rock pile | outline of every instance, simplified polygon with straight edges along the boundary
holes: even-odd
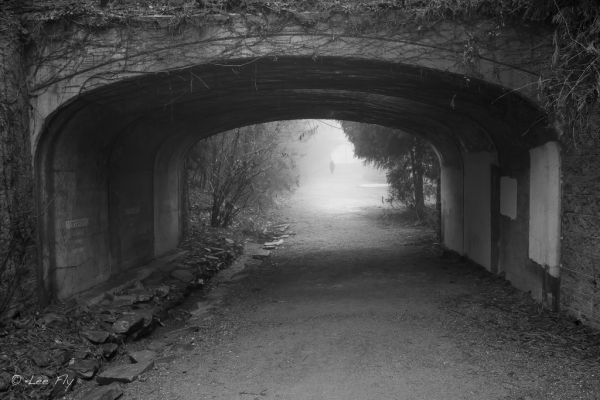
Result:
[[[81,304],[73,300],[66,303],[52,305],[44,310],[7,321],[0,328],[0,399],[53,399],[62,397],[76,386],[78,381],[95,379],[100,386],[86,395],[85,399],[117,399],[121,394],[118,384],[130,382],[136,379],[154,365],[154,352],[148,351],[126,354],[127,343],[148,335],[168,318],[173,307],[181,303],[192,290],[201,288],[220,270],[228,266],[241,253],[243,246],[240,242],[214,233],[209,235],[197,233],[182,245],[185,255],[153,271],[144,280],[131,282],[116,291],[108,291],[98,300],[88,304]],[[114,366],[110,366],[109,360],[115,360]]]

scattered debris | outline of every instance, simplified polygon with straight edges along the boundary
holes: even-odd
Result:
[[[230,265],[243,249],[242,238],[224,236],[216,231],[194,231],[182,245],[182,250],[177,257],[158,265],[143,278],[134,279],[93,297],[94,301],[78,302],[74,300],[49,306],[41,313],[19,314],[17,318],[0,321],[0,398],[31,399],[58,399],[70,392],[80,379],[88,380],[96,377],[96,382],[108,385],[87,392],[83,398],[95,400],[114,400],[122,395],[121,388],[110,382],[130,382],[152,367],[156,353],[149,350],[129,353],[129,358],[137,362],[113,367],[109,364],[123,361],[119,349],[127,343],[147,335],[171,316],[179,319],[180,313],[169,312],[176,306],[180,304],[191,291],[209,282],[216,273]],[[24,384],[13,385],[12,380],[15,375],[37,379],[48,384],[35,386]]]

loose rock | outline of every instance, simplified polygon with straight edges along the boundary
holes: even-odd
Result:
[[[269,257],[270,255],[270,251],[266,250],[258,250],[254,253],[256,254],[252,254],[252,258],[261,260]]]
[[[96,381],[101,385],[105,385],[114,382],[130,383],[137,379],[140,375],[154,366],[154,360],[137,363],[117,366],[102,372],[96,377]]]
[[[109,359],[113,357],[115,355],[118,348],[118,345],[114,343],[106,343],[102,345],[102,354],[104,358]]]
[[[86,360],[77,360],[73,365],[69,366],[69,370],[75,373],[79,377],[85,379],[92,379],[95,374],[99,368],[99,362],[94,359],[88,359]]]
[[[172,272],[171,271],[171,276],[176,279],[186,283],[191,281],[194,280],[194,274],[187,270],[185,270],[180,269]]]
[[[156,354],[154,351],[148,350],[142,350],[140,351],[132,352],[128,354],[130,359],[133,363],[142,363],[150,361],[152,361],[156,358]]]
[[[264,243],[264,246],[279,246],[283,244],[284,242],[281,238],[280,240],[268,242]]]
[[[100,344],[105,343],[109,336],[109,332],[104,331],[100,330],[87,330],[81,332],[81,335],[92,343],[95,344]]]
[[[52,358],[50,354],[46,352],[34,351],[30,356],[33,362],[39,367],[45,367],[51,364],[52,362]]]
[[[126,315],[122,316],[120,319],[113,323],[112,328],[115,333],[122,334],[128,334],[140,328],[144,325],[144,316],[138,313],[132,313],[134,314]]]

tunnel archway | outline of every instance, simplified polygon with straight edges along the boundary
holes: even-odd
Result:
[[[60,107],[47,120],[35,154],[41,214],[42,279],[46,292],[64,298],[100,283],[112,275],[144,263],[176,247],[181,236],[181,173],[183,154],[198,139],[241,126],[279,120],[309,118],[346,120],[384,125],[426,138],[435,148],[441,159],[443,245],[494,272],[504,272],[526,290],[534,290],[538,298],[547,289],[541,284],[539,271],[531,267],[531,198],[544,204],[537,217],[540,221],[557,212],[556,205],[543,203],[545,180],[556,180],[556,150],[550,142],[556,135],[545,125],[545,115],[534,104],[512,91],[487,82],[457,74],[412,65],[344,57],[283,57],[231,60],[127,78],[81,94]],[[554,250],[552,239],[534,222],[539,260],[547,259]]]

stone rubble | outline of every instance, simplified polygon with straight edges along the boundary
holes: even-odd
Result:
[[[61,399],[84,381],[96,382],[100,386],[86,392],[83,398],[94,400],[114,400],[122,395],[120,384],[134,381],[154,366],[157,351],[166,344],[159,342],[142,351],[127,351],[128,344],[147,335],[169,318],[187,318],[190,314],[176,308],[192,290],[204,287],[217,272],[230,265],[241,252],[244,246],[239,238],[234,239],[213,233],[207,237],[197,234],[182,244],[185,254],[154,270],[145,278],[121,286],[115,291],[107,291],[95,301],[87,303],[71,301],[51,305],[41,312],[7,321],[0,325],[0,398],[19,399]],[[265,238],[280,245],[289,224],[274,227],[264,234]],[[257,244],[249,253],[250,262],[259,262],[270,255],[270,251],[263,250]],[[46,385],[13,384],[15,375],[42,382],[47,381]]]

